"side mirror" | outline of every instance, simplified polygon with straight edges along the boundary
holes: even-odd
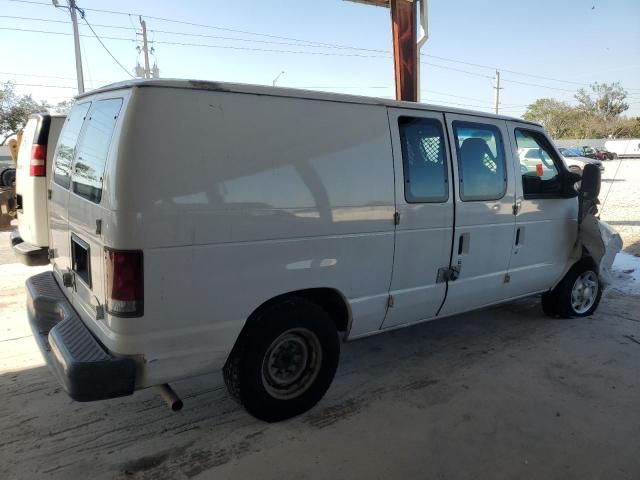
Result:
[[[586,200],[596,200],[600,192],[601,184],[601,173],[599,167],[593,164],[586,164],[583,169],[580,191],[582,197]]]

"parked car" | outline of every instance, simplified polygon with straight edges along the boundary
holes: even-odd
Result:
[[[576,149],[566,148],[559,148],[558,150],[564,159],[567,166],[570,170],[578,173],[582,172],[585,164],[593,164],[597,166],[602,171],[604,171],[604,166],[600,160],[595,159],[582,156],[581,152]]]
[[[594,147],[588,146],[580,146],[575,148],[583,157],[595,159],[602,161],[607,160],[607,157],[604,152]]]
[[[290,89],[198,81],[164,80],[131,80],[79,95],[68,116],[54,156],[49,215],[53,270],[27,280],[27,309],[34,335],[56,378],[74,400],[89,401],[128,395],[139,389],[157,385],[175,408],[177,396],[167,382],[221,369],[229,392],[257,418],[277,422],[310,409],[328,390],[338,364],[341,340],[354,339],[527,296],[543,294],[543,309],[550,315],[585,317],[596,311],[603,288],[598,276],[602,253],[580,247],[579,208],[576,182],[582,180],[581,202],[598,197],[599,171],[586,166],[583,178],[570,172],[541,126],[518,119],[443,107]],[[517,149],[534,147],[543,150],[550,175],[538,175],[539,165],[522,172]]]
[[[601,160],[613,160],[618,158],[617,154],[613,152],[608,151],[606,147],[595,147],[596,152],[602,156]]]
[[[52,162],[47,159],[52,159],[56,146],[57,140],[65,120],[65,116],[41,113],[31,115],[24,129],[18,153],[16,172],[16,205],[18,224],[18,228],[11,233],[11,243],[18,259],[28,265],[37,265],[48,264],[49,234],[47,208],[47,195],[48,181],[51,177]]]
[[[622,158],[627,157],[640,157],[640,139],[636,138],[637,139],[615,140],[610,140],[605,142],[605,146],[610,152],[615,153],[618,157]]]

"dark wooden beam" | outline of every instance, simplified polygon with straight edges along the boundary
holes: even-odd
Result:
[[[416,2],[412,0],[390,0],[393,42],[395,75],[396,93],[396,99],[406,101],[417,102],[418,98],[417,71],[417,14]]]

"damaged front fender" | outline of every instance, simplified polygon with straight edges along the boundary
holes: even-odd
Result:
[[[620,252],[623,246],[623,242],[621,236],[609,225],[601,221],[591,213],[587,213],[580,224],[578,237],[577,248],[579,250],[578,257],[582,256],[582,252],[586,250],[595,263],[598,268],[598,274],[602,283],[606,285],[612,282],[612,277],[611,270],[616,254]]]

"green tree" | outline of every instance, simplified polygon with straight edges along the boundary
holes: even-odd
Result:
[[[65,100],[58,103],[55,106],[51,107],[51,111],[53,111],[56,113],[64,114],[68,114],[68,113],[71,108],[73,104],[73,99],[68,99],[70,100]]]
[[[579,103],[578,108],[589,113],[602,116],[609,119],[615,118],[628,109],[629,105],[625,102],[627,95],[627,91],[623,89],[619,82],[615,82],[611,84],[601,83],[595,82],[589,86],[588,90],[583,88],[579,89],[574,97]]]
[[[10,136],[15,133],[25,125],[30,115],[37,112],[48,111],[49,105],[45,102],[39,102],[33,99],[31,95],[18,95],[15,91],[15,85],[11,82],[6,82],[0,86],[0,136],[4,137],[2,143]]]
[[[550,98],[541,98],[528,106],[523,118],[526,120],[541,123],[553,138],[559,138],[571,135],[580,121],[581,113],[575,108],[564,102]]]

